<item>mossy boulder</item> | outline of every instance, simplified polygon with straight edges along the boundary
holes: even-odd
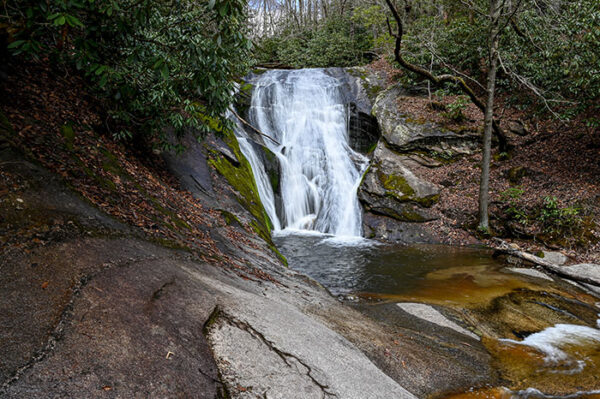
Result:
[[[363,179],[359,188],[359,198],[366,210],[373,213],[388,216],[397,220],[407,222],[425,222],[435,218],[428,209],[439,200],[439,187],[421,179],[408,169],[403,162],[404,158],[387,148],[381,141],[374,152],[372,164]]]

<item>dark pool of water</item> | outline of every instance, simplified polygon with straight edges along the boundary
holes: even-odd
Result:
[[[274,237],[276,245],[287,258],[291,268],[309,276],[321,283],[334,295],[345,295],[359,293],[372,293],[386,295],[402,295],[424,287],[434,273],[453,268],[460,267],[460,273],[472,271],[474,275],[481,268],[493,270],[501,269],[502,265],[493,258],[490,250],[481,248],[470,248],[432,245],[407,246],[378,244],[367,240],[354,243],[341,242],[319,236],[293,236]]]

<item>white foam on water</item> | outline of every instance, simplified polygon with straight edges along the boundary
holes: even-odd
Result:
[[[510,398],[521,399],[573,399],[584,396],[591,395],[595,395],[600,394],[600,390],[586,391],[581,391],[575,392],[571,394],[565,395],[552,395],[546,394],[535,388],[526,388],[528,389],[517,391],[511,391],[507,389],[505,390],[510,393]]]
[[[555,372],[574,373],[581,372],[585,366],[585,359],[575,359],[563,349],[567,346],[573,346],[600,345],[600,329],[585,326],[566,324],[558,324],[545,329],[537,333],[531,334],[522,341],[518,341],[510,339],[503,339],[500,341],[520,345],[525,345],[537,350],[545,355],[545,362],[549,364],[563,364],[571,366],[568,370],[558,370]]]

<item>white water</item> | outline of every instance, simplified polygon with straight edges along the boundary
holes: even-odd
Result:
[[[264,140],[266,145],[278,158],[281,168],[280,184],[281,196],[281,209],[276,209],[273,191],[263,166],[244,133],[238,132],[241,150],[251,163],[261,198],[276,232],[282,229],[289,231],[312,231],[339,236],[361,236],[361,212],[356,193],[368,161],[365,157],[351,149],[348,143],[347,116],[345,107],[342,101],[339,81],[318,68],[292,71],[269,71],[260,76],[256,84],[249,113],[251,123],[263,132],[277,140],[279,144],[268,139]]]
[[[566,324],[559,324],[545,329],[537,333],[531,334],[521,341],[509,339],[504,339],[501,341],[519,345],[525,345],[533,348],[544,354],[546,363],[551,364],[563,363],[572,366],[565,373],[577,373],[582,371],[586,364],[585,359],[577,359],[573,358],[563,349],[570,346],[587,346],[591,345],[600,346],[600,330],[598,329],[585,326]]]
[[[275,231],[280,230],[281,226],[276,215],[276,208],[274,194],[269,179],[262,162],[256,153],[251,140],[241,125],[240,121],[230,115],[227,116],[235,123],[234,129],[241,151],[248,161],[252,169],[257,186],[260,198],[264,208],[272,223]]]

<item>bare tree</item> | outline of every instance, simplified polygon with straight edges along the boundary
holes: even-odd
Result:
[[[391,26],[388,20],[388,27],[390,34],[395,37],[394,58],[402,67],[426,79],[435,85],[443,85],[447,83],[455,83],[484,114],[484,130],[482,148],[482,171],[480,184],[479,207],[479,228],[485,231],[489,230],[488,206],[489,200],[489,174],[490,168],[492,132],[498,137],[500,150],[505,152],[508,147],[506,136],[499,123],[494,117],[494,97],[499,57],[498,51],[500,36],[505,27],[511,21],[521,5],[522,0],[489,0],[489,10],[481,10],[473,0],[459,0],[463,5],[468,7],[471,12],[479,14],[488,21],[488,43],[487,82],[485,92],[485,98],[481,99],[467,82],[464,76],[449,74],[434,75],[429,69],[411,63],[405,60],[402,53],[402,41],[404,33],[404,24],[399,12],[391,0],[385,0],[397,25],[397,33],[393,33]],[[408,0],[404,0],[404,14],[408,13],[411,7]]]

